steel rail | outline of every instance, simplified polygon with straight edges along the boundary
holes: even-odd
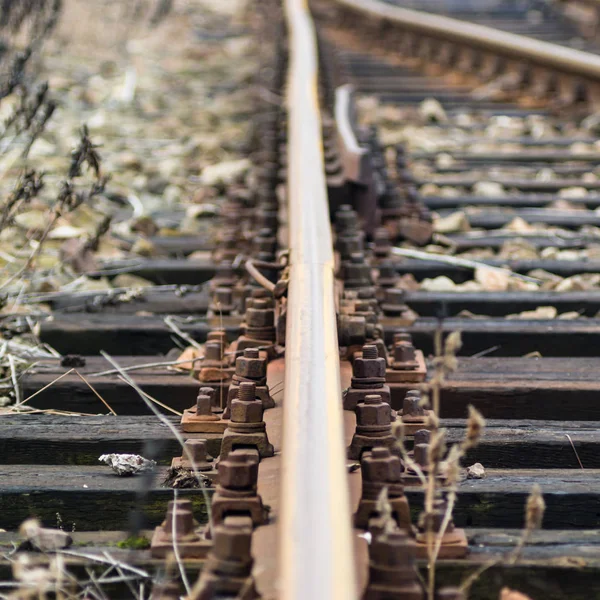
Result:
[[[519,61],[523,61],[568,75],[581,77],[590,80],[600,80],[600,56],[523,36],[502,31],[489,27],[462,21],[448,17],[421,12],[388,4],[378,0],[333,0],[336,4],[355,11],[363,15],[384,20],[416,33],[453,43],[465,45]]]
[[[367,184],[371,173],[370,163],[367,149],[360,146],[353,128],[353,97],[354,89],[352,85],[346,84],[335,89],[335,98],[334,113],[339,144],[339,148],[343,166],[345,179],[360,184]]]
[[[287,312],[282,457],[281,514],[279,525],[279,580],[280,597],[286,600],[351,600],[357,597],[344,440],[334,287],[334,258],[327,200],[317,82],[317,53],[315,32],[305,0],[284,0],[290,47],[287,99],[288,113],[288,160],[287,193],[289,224],[290,271]]]

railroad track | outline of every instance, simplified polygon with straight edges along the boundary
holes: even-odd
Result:
[[[39,359],[19,380],[17,401],[32,408],[31,414],[2,414],[0,492],[4,582],[24,553],[11,553],[19,525],[33,515],[50,528],[59,514],[65,531],[74,528],[72,549],[58,551],[68,570],[93,590],[92,568],[108,597],[146,597],[153,581],[152,597],[339,598],[413,598],[498,598],[504,586],[540,598],[594,598],[598,591],[598,361],[600,290],[598,247],[598,152],[594,114],[600,66],[597,56],[401,9],[372,0],[311,4],[312,14],[301,0],[255,6],[265,44],[252,156],[256,173],[251,190],[231,189],[215,247],[198,238],[156,239],[172,258],[104,266],[139,273],[160,285],[145,293],[57,293],[35,298],[52,306],[52,318],[41,318],[34,332],[63,356]],[[100,454],[138,453],[159,463],[151,474],[119,479],[97,461]],[[32,321],[15,315],[2,321],[5,336],[29,330]],[[486,477],[467,478],[465,467],[481,463]],[[191,345],[185,355],[173,350],[173,335]],[[488,422],[484,434],[469,407],[474,406]],[[184,481],[177,497],[162,481]],[[206,259],[185,260],[185,255],[205,249]],[[34,564],[47,565],[54,554],[37,555]],[[504,81],[492,97],[480,89]],[[134,547],[145,535],[152,544],[148,550]],[[460,449],[460,455],[440,449],[446,443]],[[417,555],[424,585],[413,572]],[[436,409],[441,422],[423,410]]]

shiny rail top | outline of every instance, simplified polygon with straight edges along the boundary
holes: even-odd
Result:
[[[287,318],[282,468],[280,539],[280,598],[287,600],[351,600],[357,596],[354,572],[351,526],[343,430],[339,361],[334,294],[334,260],[324,170],[321,123],[318,99],[316,35],[306,4],[303,0],[286,0],[285,5],[290,44],[288,83],[288,178],[287,185],[290,240],[290,275]]]

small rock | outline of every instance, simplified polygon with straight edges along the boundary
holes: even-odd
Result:
[[[146,459],[139,455],[131,454],[116,454],[104,454],[99,457],[99,461],[109,465],[114,472],[120,476],[131,476],[143,472],[149,471],[154,469],[156,465],[155,461]]]
[[[530,225],[524,219],[520,217],[516,217],[502,229],[513,232],[520,233],[525,233],[533,231],[535,228]]]
[[[490,197],[502,197],[506,195],[506,193],[503,187],[500,183],[496,182],[485,181],[476,182],[473,186],[473,195],[477,196]]]
[[[557,308],[550,306],[544,307],[538,307],[537,309],[530,311],[524,311],[520,313],[513,314],[507,315],[506,319],[518,319],[541,320],[552,319],[556,318],[557,314]]]
[[[445,292],[448,291],[456,291],[456,285],[451,279],[446,276],[440,276],[432,279],[427,278],[422,281],[420,288],[425,291]]]
[[[572,198],[583,198],[589,195],[587,188],[574,186],[574,187],[563,188],[558,192],[559,197],[567,199]]]
[[[150,287],[154,285],[152,282],[138,276],[126,273],[123,273],[116,276],[113,281],[113,286],[116,288],[141,288]]]
[[[420,103],[419,110],[419,114],[422,119],[427,122],[446,123],[448,120],[446,113],[439,101],[433,98],[429,98]]]
[[[483,479],[485,476],[485,471],[484,466],[480,463],[475,463],[467,468],[467,479]]]
[[[238,177],[246,173],[250,167],[250,162],[247,158],[234,161],[227,161],[207,166],[202,171],[200,180],[203,185],[215,186],[213,185],[232,183]]]
[[[158,251],[152,242],[146,239],[141,238],[136,241],[131,249],[131,253],[148,257],[157,255]]]
[[[576,311],[570,311],[563,313],[558,316],[558,319],[563,320],[573,320],[577,319],[581,317],[580,313]]]
[[[122,153],[117,157],[116,162],[116,166],[123,169],[140,171],[143,167],[143,163],[140,157],[133,152],[127,151]]]
[[[446,216],[435,219],[433,225],[434,231],[438,233],[450,233],[470,230],[470,225],[467,217],[463,211],[457,211]]]
[[[501,591],[499,600],[531,600],[530,597],[517,591],[515,591],[505,587]]]
[[[510,277],[508,273],[483,267],[479,267],[475,269],[475,281],[478,282],[485,291],[506,291],[508,287]]]
[[[63,531],[58,529],[42,528],[40,522],[36,519],[28,519],[22,523],[19,529],[20,535],[36,550],[44,552],[52,552],[69,547],[73,542],[72,537]]]
[[[453,156],[447,153],[441,153],[436,156],[436,165],[438,169],[446,169],[454,165],[456,161]]]

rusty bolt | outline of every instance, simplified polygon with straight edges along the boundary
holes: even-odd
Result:
[[[431,435],[429,430],[425,429],[420,429],[415,432],[414,437],[414,445],[420,444],[424,444],[428,445],[430,443],[430,439]]]
[[[229,515],[225,518],[223,522],[214,528],[214,537],[212,553],[215,558],[232,563],[252,564],[251,549],[252,521],[250,517]]]
[[[223,347],[227,345],[227,335],[226,331],[220,330],[213,330],[208,333],[207,338],[207,342],[211,342],[213,341],[220,342]]]
[[[225,459],[219,462],[218,471],[218,484],[224,488],[235,490],[253,489],[257,486],[258,470],[258,463],[254,455],[245,450],[239,449],[229,453]]]
[[[376,538],[371,545],[369,554],[371,560],[375,565],[390,568],[406,566],[410,566],[414,563],[415,555],[415,545],[413,541],[409,539],[407,533],[403,530],[399,529],[391,532],[386,532]]]
[[[176,501],[169,501],[165,520],[162,525],[165,532],[171,535],[173,534],[173,520],[175,520],[175,537],[180,538],[194,531],[194,522],[192,504],[190,500],[178,500]]]
[[[377,283],[380,287],[386,288],[394,286],[397,281],[399,280],[399,276],[395,268],[394,263],[389,261],[384,262],[380,263],[379,268]],[[386,296],[386,302],[387,300],[387,294]]]
[[[365,397],[364,402],[357,403],[356,412],[357,426],[383,426],[391,424],[391,409],[390,405],[384,402],[379,394],[370,394]]]
[[[212,396],[203,392],[202,390],[207,388],[201,388],[201,389],[197,397],[196,406],[196,412],[195,410],[197,416],[212,416]],[[212,388],[208,388],[209,389],[212,391]]]
[[[335,224],[336,230],[340,233],[349,229],[355,228],[357,225],[357,215],[350,205],[341,205],[338,209],[335,214]]]
[[[231,400],[231,421],[239,423],[262,423],[263,411],[262,401],[256,398],[256,384],[253,382],[240,382],[238,397]]]
[[[409,390],[406,394],[403,403],[402,416],[420,417],[424,417],[426,413],[424,409],[421,405],[421,393],[417,390]]]
[[[376,345],[368,344],[363,347],[362,357],[358,357],[354,360],[353,367],[353,376],[356,378],[385,378],[386,363],[385,359],[378,356],[378,349]]]
[[[394,345],[400,342],[407,342],[411,344],[413,343],[411,334],[407,332],[398,332],[393,334],[393,343]]]
[[[418,363],[416,359],[416,351],[413,345],[407,342],[399,342],[394,345],[393,352],[392,368],[398,370],[412,370],[418,368]]]
[[[267,327],[274,327],[274,312],[272,308],[270,308],[266,299],[253,299],[252,306],[248,307],[246,311],[245,318],[246,324],[250,327],[258,328]]]
[[[372,449],[370,453],[364,453],[361,462],[361,468],[362,476],[364,481],[393,483],[400,482],[402,477],[402,464],[400,458],[392,454],[388,448],[379,446]]]
[[[209,456],[207,452],[207,441],[204,439],[189,439],[185,441],[185,448],[187,452],[183,451],[182,458],[184,461],[188,461],[188,455],[192,456],[193,462],[198,470],[210,470],[212,467],[209,463],[213,461],[213,457]]]
[[[218,341],[210,341],[205,344],[204,349],[204,360],[214,362],[222,362],[223,358],[224,350],[222,343]]]
[[[215,289],[213,295],[213,302],[215,305],[219,305],[224,308],[227,308],[231,307],[233,300],[233,293],[232,288],[220,286]]]
[[[251,379],[261,379],[266,377],[266,360],[260,357],[259,350],[255,348],[246,348],[244,352],[243,356],[239,356],[236,360],[236,366],[235,373],[237,376]]]
[[[422,443],[420,444],[415,444],[414,449],[414,460],[419,466],[424,467],[429,467],[429,444]]]

